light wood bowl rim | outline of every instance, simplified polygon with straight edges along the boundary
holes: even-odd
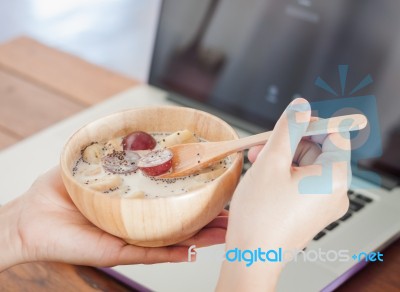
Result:
[[[61,152],[60,161],[61,175],[66,188],[74,190],[74,193],[69,195],[74,202],[81,193],[89,199],[96,200],[96,197],[101,196],[101,201],[115,205],[115,203],[125,205],[120,203],[129,201],[129,209],[138,207],[142,204],[148,206],[144,209],[152,208],[156,205],[164,205],[169,204],[173,209],[177,206],[190,206],[190,202],[218,202],[218,208],[204,207],[206,212],[203,218],[196,219],[200,213],[196,213],[191,217],[182,217],[182,220],[200,220],[201,224],[194,224],[197,226],[205,226],[207,220],[212,220],[208,212],[212,212],[215,216],[223,209],[222,203],[229,201],[240,178],[243,162],[243,153],[239,152],[231,155],[232,163],[225,172],[213,181],[199,188],[183,194],[179,194],[165,197],[151,198],[125,198],[117,194],[113,195],[107,194],[94,190],[87,186],[78,182],[72,174],[72,168],[76,159],[81,154],[76,152],[84,148],[83,142],[79,143],[81,134],[84,135],[87,127],[94,129],[93,136],[96,136],[96,127],[104,124],[104,120],[111,119],[118,119],[119,115],[145,110],[152,110],[187,111],[200,114],[207,119],[212,119],[223,128],[223,132],[222,136],[229,136],[233,139],[240,138],[234,128],[220,118],[206,112],[199,110],[185,107],[173,106],[146,106],[144,107],[137,107],[116,112],[94,120],[81,127],[69,137]],[[168,237],[158,236],[149,236],[155,240],[149,240],[137,239],[143,237],[143,231],[138,230],[138,238],[131,236],[127,226],[124,222],[123,209],[119,210],[118,218],[122,218],[121,225],[110,223],[93,222],[85,213],[95,216],[104,214],[104,208],[98,211],[91,206],[80,203],[76,205],[83,215],[89,219],[94,225],[107,232],[124,239],[126,242],[141,246],[163,246],[179,242],[176,236],[180,236],[180,240],[184,240],[188,238],[188,230],[194,230],[190,227],[185,227],[181,235],[176,235]],[[114,127],[119,131],[129,127],[129,124],[122,124]],[[159,221],[164,217],[156,214],[153,222]],[[218,188],[225,186],[222,192],[218,192]],[[109,140],[119,135],[114,136],[110,135]],[[71,160],[66,160],[68,155]],[[203,200],[201,196],[207,196]],[[201,208],[194,208],[201,211]],[[184,210],[184,214],[189,213]],[[174,229],[177,225],[172,225]],[[213,196],[219,196],[214,199]],[[119,234],[128,234],[127,236]],[[220,206],[221,210],[217,210]]]

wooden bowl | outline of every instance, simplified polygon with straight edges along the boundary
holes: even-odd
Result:
[[[240,178],[243,161],[242,152],[232,155],[232,165],[219,177],[205,186],[187,193],[168,197],[152,198],[124,198],[117,195],[110,195],[93,190],[77,181],[72,174],[72,169],[76,161],[80,157],[82,149],[94,141],[104,141],[125,135],[133,131],[140,130],[148,132],[171,132],[186,129],[209,141],[217,141],[238,139],[238,135],[231,126],[222,120],[208,113],[189,108],[161,106],[155,107],[137,108],[117,113],[97,120],[85,126],[79,130],[69,139],[62,152],[60,161],[63,181],[72,200],[83,215],[96,226],[107,232],[123,239],[130,244],[153,247],[171,245],[182,241],[192,236],[216,217],[230,199]]]

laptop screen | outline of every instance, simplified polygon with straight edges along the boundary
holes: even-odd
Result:
[[[337,107],[350,108],[346,104],[357,103],[357,98],[365,97],[376,102],[369,103],[368,110],[376,113],[374,122],[379,128],[379,135],[371,138],[371,146],[366,149],[372,153],[364,152],[354,155],[359,165],[377,170],[398,178],[400,171],[400,63],[400,16],[400,1],[346,0],[331,1],[327,0],[212,0],[206,1],[184,0],[163,0],[150,75],[150,84],[209,106],[266,129],[271,128],[287,105],[294,97],[303,96],[312,102],[329,101]],[[355,109],[362,112],[363,108]],[[323,116],[322,110],[318,116]]]

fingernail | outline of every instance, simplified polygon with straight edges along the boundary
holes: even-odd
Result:
[[[306,112],[311,110],[310,105],[307,100],[306,100],[302,98],[297,98],[291,102],[288,107],[289,110],[297,112]]]
[[[297,98],[291,102],[287,108],[287,114],[289,121],[297,123],[309,123],[309,121],[311,113],[311,109],[310,105],[308,101],[302,98]]]

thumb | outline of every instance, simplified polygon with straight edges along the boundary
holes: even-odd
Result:
[[[258,159],[265,161],[264,159],[268,159],[270,165],[272,164],[274,167],[290,169],[296,149],[299,143],[307,129],[310,120],[311,112],[310,104],[304,98],[297,98],[290,103],[275,125],[273,132],[266,145],[260,153]]]

